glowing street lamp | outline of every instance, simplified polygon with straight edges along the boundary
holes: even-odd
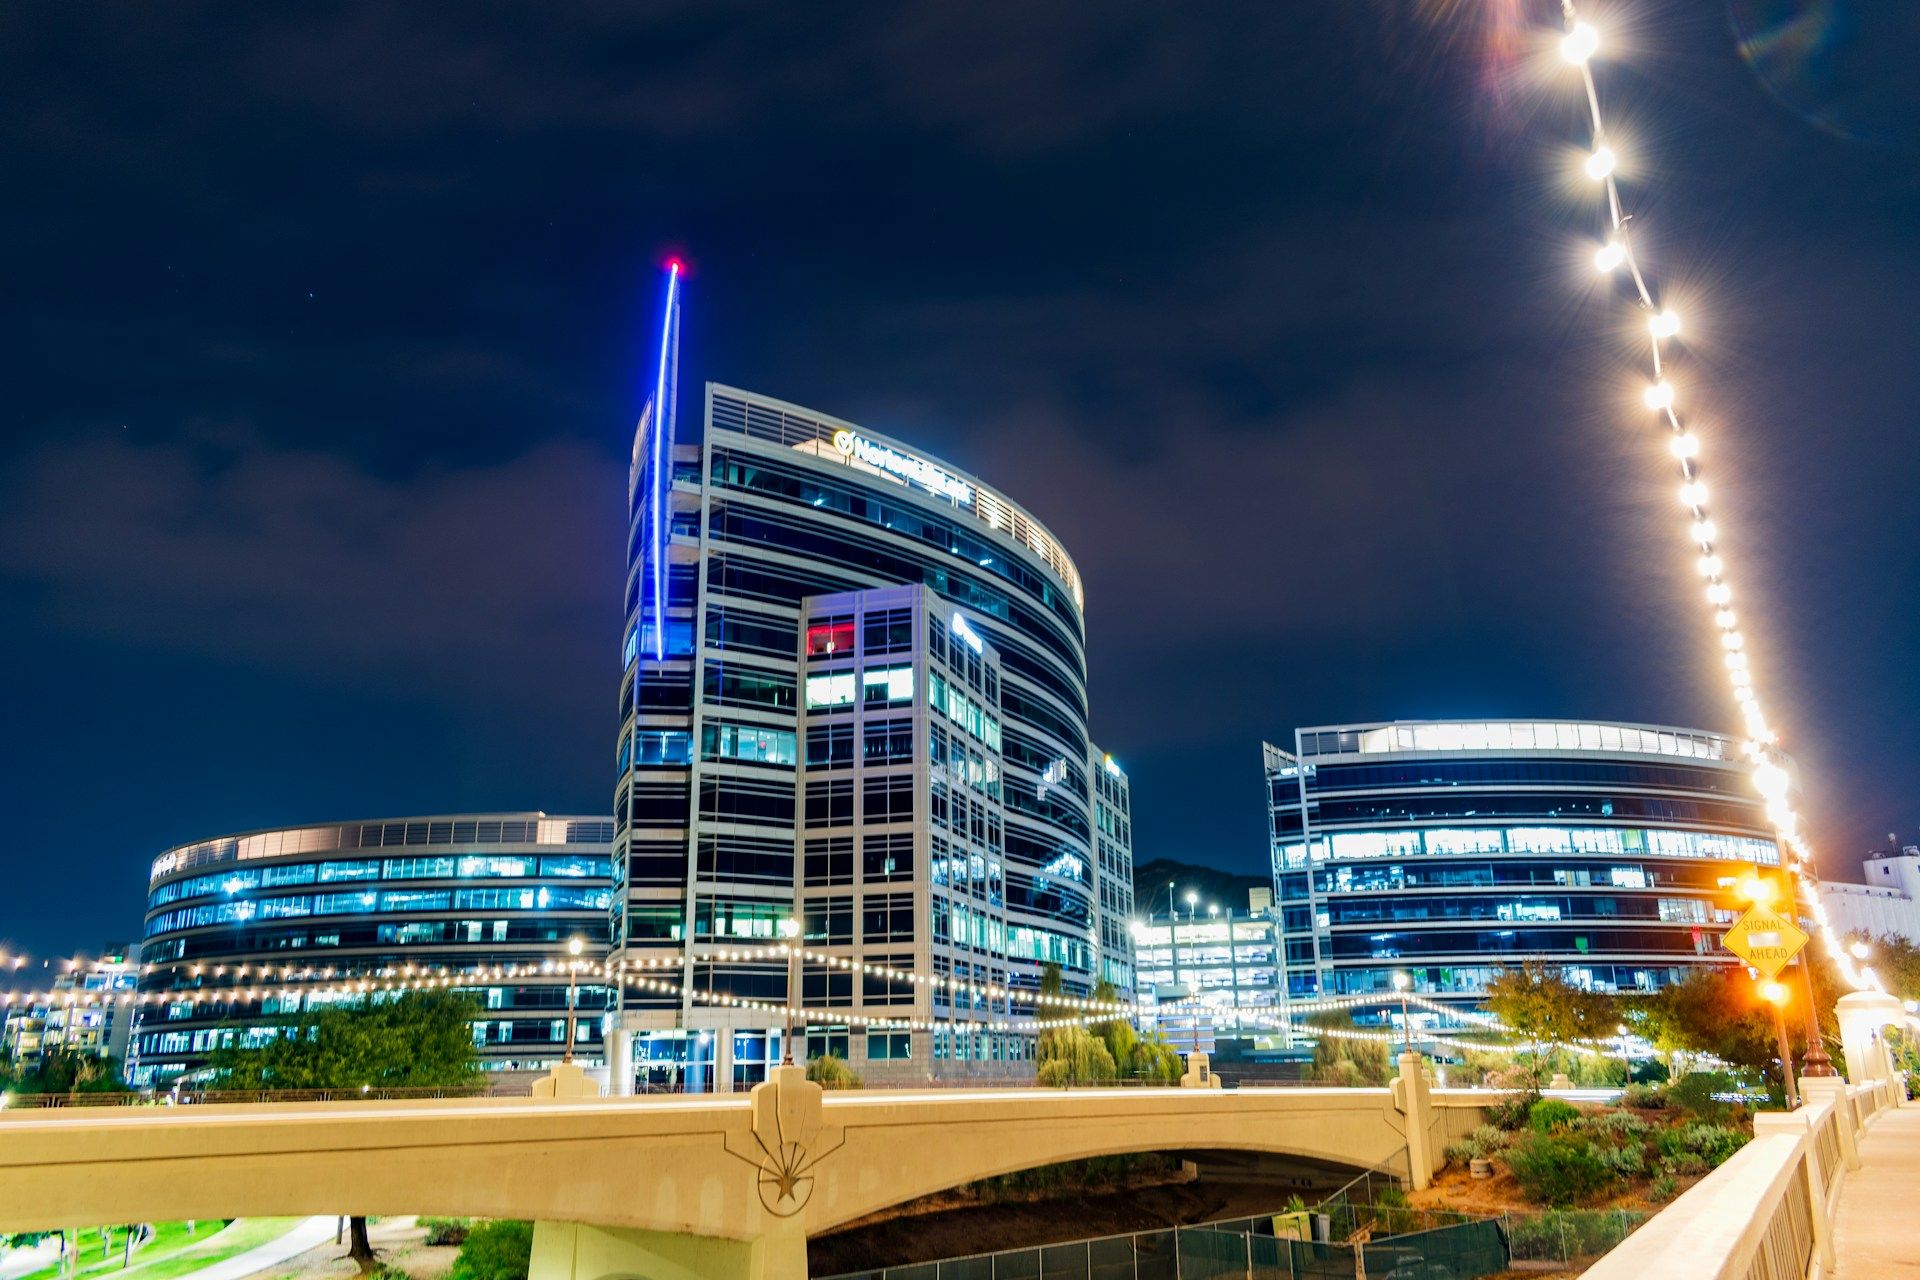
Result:
[[[793,1051],[795,1002],[798,985],[796,974],[799,951],[796,940],[800,932],[800,923],[790,916],[781,920],[778,925],[779,934],[786,940],[788,966],[782,1066],[795,1066]]]
[[[569,985],[568,992],[568,1011],[565,1027],[566,1043],[563,1052],[563,1063],[572,1063],[576,1030],[578,958],[584,950],[584,941],[577,935],[568,940],[567,949],[570,958],[568,964]]]

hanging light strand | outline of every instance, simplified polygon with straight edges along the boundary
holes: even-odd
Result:
[[[1592,63],[1602,44],[1599,30],[1580,16],[1575,0],[1561,0],[1565,31],[1560,43],[1561,54],[1580,74],[1588,108],[1591,148],[1583,167],[1587,176],[1603,186],[1607,237],[1592,258],[1602,276],[1626,267],[1633,302],[1645,319],[1651,381],[1643,390],[1643,402],[1662,422],[1681,480],[1679,498],[1686,515],[1685,531],[1732,694],[1743,716],[1745,752],[1753,766],[1753,783],[1763,800],[1787,869],[1794,876],[1826,948],[1849,987],[1881,987],[1876,973],[1855,964],[1829,919],[1821,899],[1815,852],[1807,841],[1791,799],[1792,784],[1775,734],[1762,708],[1720,541],[1720,532],[1710,513],[1707,487],[1702,479],[1701,441],[1686,425],[1668,371],[1683,328],[1679,314],[1660,306],[1634,249],[1632,219],[1621,194],[1617,157],[1609,137]]]

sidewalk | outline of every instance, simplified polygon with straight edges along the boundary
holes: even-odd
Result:
[[[1861,1169],[1850,1172],[1842,1188],[1836,1222],[1836,1267],[1832,1280],[1887,1280],[1899,1277],[1920,1277],[1920,1223],[1913,1218],[1916,1187],[1920,1189],[1920,1105],[1910,1105],[1886,1112],[1867,1130],[1860,1141]]]
[[[184,1274],[179,1280],[239,1280],[274,1267],[317,1246],[332,1241],[338,1219],[332,1215],[307,1218],[281,1236],[240,1254]],[[125,1272],[117,1273],[110,1280],[120,1280],[120,1276],[136,1276],[139,1270],[137,1265]],[[210,1248],[218,1238],[217,1234],[206,1242]]]

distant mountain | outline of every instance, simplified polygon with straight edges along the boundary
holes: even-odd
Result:
[[[1249,903],[1248,891],[1253,888],[1271,888],[1271,879],[1263,875],[1232,872],[1162,858],[1134,865],[1135,914],[1143,918],[1150,913],[1164,917],[1168,909],[1168,882],[1175,883],[1174,895],[1181,913],[1186,911],[1185,895],[1191,890],[1199,895],[1199,911],[1203,916],[1209,903],[1218,903],[1223,911],[1247,912]]]

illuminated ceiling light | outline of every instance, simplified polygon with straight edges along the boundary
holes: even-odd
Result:
[[[1622,264],[1626,255],[1625,247],[1618,239],[1609,241],[1598,249],[1594,256],[1594,264],[1597,270],[1603,274],[1612,272]]]
[[[1730,651],[1738,651],[1744,649],[1744,640],[1741,634],[1737,632],[1730,632],[1722,635],[1722,643],[1724,648]]]
[[[1709,545],[1714,542],[1717,532],[1716,526],[1709,520],[1699,520],[1690,525],[1689,532],[1694,542],[1703,546]]]
[[[1693,508],[1699,508],[1705,505],[1707,498],[1707,489],[1703,482],[1691,481],[1681,486],[1679,492],[1680,499],[1683,505]]]
[[[1680,331],[1680,320],[1677,314],[1670,310],[1664,310],[1648,319],[1650,331],[1655,339],[1666,339],[1676,337]]]
[[[1672,385],[1663,379],[1646,388],[1642,396],[1647,408],[1658,411],[1670,409],[1675,401]]]
[[[1710,603],[1721,605],[1728,603],[1733,596],[1730,587],[1724,583],[1716,583],[1707,588],[1706,596]]]
[[[1711,579],[1719,577],[1725,568],[1722,558],[1717,555],[1707,555],[1699,558],[1697,562],[1697,568],[1701,576]]]
[[[1715,616],[1716,625],[1723,629],[1730,629],[1736,625],[1737,619],[1735,612],[1729,609],[1722,609],[1717,612]]]
[[[1668,445],[1675,458],[1686,460],[1697,456],[1700,450],[1700,443],[1696,435],[1689,432],[1674,436]]]
[[[1607,178],[1614,170],[1618,159],[1610,147],[1601,144],[1587,158],[1584,165],[1586,174],[1595,181]]]
[[[1560,42],[1560,52],[1567,62],[1576,65],[1583,65],[1595,54],[1599,44],[1599,33],[1593,25],[1584,21],[1577,21]]]

